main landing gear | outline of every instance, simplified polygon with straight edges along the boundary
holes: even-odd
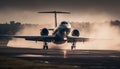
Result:
[[[76,42],[73,42],[71,47],[71,51],[72,50],[76,49]]]
[[[48,44],[49,43],[45,42],[44,41],[43,50],[48,50]]]

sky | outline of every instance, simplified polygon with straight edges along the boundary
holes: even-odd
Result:
[[[65,21],[82,22],[102,22],[107,21],[114,20],[118,19],[119,21],[120,16],[119,11],[120,13],[120,0],[0,0],[0,23],[12,21],[16,21],[24,23],[42,24],[54,23],[53,15],[51,14],[39,14],[36,12],[43,11],[51,11],[55,10],[60,11],[68,11],[72,13],[68,15],[66,15],[60,14],[58,17],[58,22]]]

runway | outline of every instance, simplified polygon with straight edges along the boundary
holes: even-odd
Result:
[[[106,50],[72,50],[74,51],[68,50],[57,50],[53,49],[47,50],[37,49],[21,48],[13,48],[4,47],[0,48],[0,56],[5,56],[18,58],[26,60],[31,61],[42,63],[53,64],[60,64],[71,65],[77,67],[83,67],[87,69],[120,69],[120,51]]]

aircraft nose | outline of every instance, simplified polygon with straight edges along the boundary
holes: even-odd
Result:
[[[71,28],[71,26],[67,24],[66,25],[65,23],[64,28]]]

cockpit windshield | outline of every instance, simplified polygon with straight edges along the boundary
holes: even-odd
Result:
[[[68,24],[68,23],[64,21],[62,22],[60,23],[62,24]]]

